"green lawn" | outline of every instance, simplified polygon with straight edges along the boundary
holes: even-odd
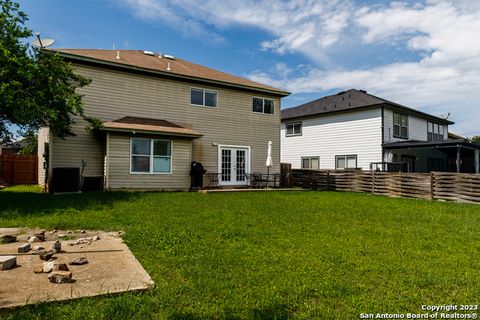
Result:
[[[361,313],[394,313],[403,312],[422,313],[421,305],[460,304],[478,304],[480,295],[480,206],[404,199],[394,199],[364,194],[328,192],[284,192],[203,194],[193,193],[133,193],[113,192],[55,196],[33,192],[34,188],[19,187],[0,190],[0,226],[23,226],[53,229],[89,229],[124,230],[126,242],[155,282],[157,287],[150,291],[81,299],[66,303],[51,303],[21,308],[10,312],[0,312],[0,319],[144,319],[358,319]]]

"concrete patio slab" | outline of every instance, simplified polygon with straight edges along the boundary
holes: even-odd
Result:
[[[35,231],[23,229],[2,229],[0,231],[17,234],[18,242],[0,245],[0,256],[17,256],[17,267],[9,270],[0,270],[0,308],[5,308],[50,301],[58,301],[121,292],[146,290],[155,286],[153,281],[116,232],[106,232],[88,231],[84,233],[74,232],[66,235],[69,240],[59,239],[57,235],[67,233],[63,231],[52,233],[47,231],[46,235],[47,241],[34,243],[32,247],[39,245],[48,250],[52,248],[55,241],[60,240],[63,252],[54,254],[55,262],[68,263],[80,257],[88,258],[88,263],[83,265],[67,265],[73,275],[73,283],[54,284],[49,281],[47,273],[34,273],[34,267],[41,266],[43,262],[38,255],[34,255],[30,252],[26,253],[17,253],[18,246],[26,242],[28,238]],[[89,244],[82,244],[68,245],[80,238],[92,237],[98,235],[101,240],[93,241]]]

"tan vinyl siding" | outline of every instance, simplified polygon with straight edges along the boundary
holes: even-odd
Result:
[[[186,139],[181,139],[167,138],[172,140],[172,174],[130,174],[130,146],[131,136],[126,134],[109,134],[108,163],[108,169],[107,178],[108,184],[107,188],[114,189],[130,189],[153,190],[184,190],[190,188],[190,176],[189,176],[191,157],[191,141]],[[141,136],[147,138],[157,138],[166,139],[165,137],[149,136]]]
[[[104,142],[85,131],[87,124],[84,120],[75,117],[76,121],[72,126],[73,132],[77,135],[64,138],[52,137],[52,145],[50,146],[51,158],[51,164],[50,169],[57,167],[77,167],[81,168],[82,160],[86,161],[86,165],[83,172],[84,176],[99,176],[103,175],[104,149]]]
[[[218,145],[251,146],[251,171],[266,172],[265,162],[267,150],[267,144],[270,139],[273,143],[272,150],[273,166],[269,172],[280,172],[280,101],[278,97],[244,91],[167,79],[146,75],[76,64],[74,66],[79,73],[93,80],[89,86],[78,90],[84,97],[86,115],[96,117],[103,121],[111,121],[127,116],[141,117],[167,120],[193,129],[202,133],[203,137],[192,140],[192,160],[201,162],[209,172],[218,172]],[[84,175],[98,175],[103,173],[104,143],[86,134],[83,129],[86,124],[79,120],[74,127],[77,137],[68,137],[65,141],[54,139],[54,166],[79,166],[83,158],[88,162]],[[190,105],[190,91],[191,87],[217,91],[217,107],[213,108]],[[274,114],[260,114],[252,112],[252,100],[253,96],[274,99],[275,105]],[[108,178],[112,184],[116,174],[123,174],[119,172],[112,172]]]

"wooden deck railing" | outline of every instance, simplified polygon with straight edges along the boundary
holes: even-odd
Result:
[[[474,203],[480,203],[480,174],[474,174],[448,173],[442,172],[420,173],[413,173],[370,171],[345,171],[341,170],[333,171],[325,171],[303,170],[293,169],[291,175],[292,185],[307,188],[322,190],[330,190],[362,192],[395,197],[404,197],[428,199],[445,200]]]

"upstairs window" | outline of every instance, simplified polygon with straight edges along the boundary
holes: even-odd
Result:
[[[443,125],[435,124],[437,123],[428,122],[427,127],[427,140],[430,141],[443,141],[444,139],[444,127]]]
[[[286,130],[286,136],[295,136],[302,135],[302,122],[295,122],[291,123],[287,123],[285,124]]]
[[[217,92],[209,90],[196,88],[191,88],[191,105],[210,107],[217,107]]]
[[[259,113],[272,114],[274,113],[274,100],[270,99],[261,98],[253,97],[253,112]]]
[[[408,139],[408,116],[404,114],[397,113],[393,113],[393,136],[397,138]]]

